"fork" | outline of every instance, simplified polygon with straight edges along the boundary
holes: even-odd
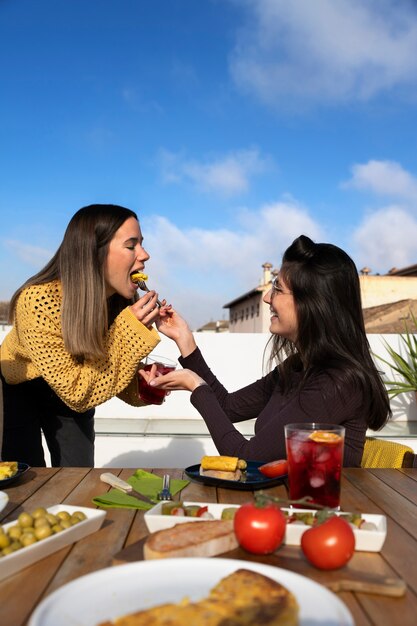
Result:
[[[139,288],[143,291],[148,292],[150,291],[146,284],[144,280],[140,279],[136,281],[135,281]],[[156,302],[156,303],[158,307],[161,307],[162,305],[158,298]]]
[[[163,477],[163,485],[162,489],[157,495],[158,500],[167,501],[172,500],[172,496],[170,492],[170,477],[167,473]]]

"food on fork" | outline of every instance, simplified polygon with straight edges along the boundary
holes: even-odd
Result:
[[[148,275],[144,273],[140,272],[135,272],[131,274],[131,279],[134,281],[132,282],[145,281],[148,279]]]
[[[230,626],[250,626],[254,625],[271,626],[297,626],[299,608],[295,596],[284,586],[268,577],[254,571],[242,568],[221,579],[211,591],[208,596],[197,602],[192,602],[187,599],[182,599],[176,604],[164,604],[116,619],[112,622],[105,622],[98,626],[171,626],[175,624],[190,624],[194,626],[220,626],[226,624]]]
[[[10,462],[0,462],[0,480],[2,480],[13,477],[17,472],[18,470],[18,462],[14,461]]]
[[[132,281],[135,282],[142,291],[148,292],[150,291],[145,282],[148,278],[148,275],[144,273],[140,272],[133,272],[130,276]],[[161,307],[162,305],[161,301],[157,298],[156,303],[158,307]]]
[[[247,465],[246,461],[237,457],[225,456],[203,456],[200,462],[200,475],[221,479],[228,480],[238,481],[242,479],[242,472],[246,471]]]
[[[183,557],[210,557],[238,548],[238,543],[234,532],[232,520],[208,520],[182,523],[166,529],[150,534],[144,544],[143,550],[144,560]]]

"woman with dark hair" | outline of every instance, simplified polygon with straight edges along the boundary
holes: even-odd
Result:
[[[138,298],[137,287],[130,274],[142,270],[150,256],[143,247],[143,238],[136,213],[122,206],[98,204],[82,208],[71,218],[62,242],[55,255],[40,272],[26,281],[13,295],[10,305],[10,322],[13,326],[1,346],[1,370],[4,399],[4,426],[2,460],[17,460],[36,466],[45,466],[41,435],[45,436],[53,466],[94,466],[94,407],[116,396],[133,405],[144,404],[138,399],[136,374],[141,360],[149,354],[159,342],[159,335],[152,326],[158,317],[157,295],[153,290]]]
[[[203,358],[185,321],[173,310],[165,312],[157,323],[158,331],[175,340],[181,353],[180,362],[184,369],[153,379],[151,384],[168,390],[186,389],[192,392],[191,401],[203,417],[220,454],[266,462],[286,457],[284,427],[288,423],[320,422],[338,424],[345,426],[344,466],[360,467],[367,428],[378,429],[384,425],[390,413],[388,396],[371,356],[366,336],[361,305],[359,279],[354,263],[344,251],[334,245],[314,242],[306,236],[299,236],[284,253],[281,269],[264,299],[271,312],[270,330],[272,334],[271,364],[279,362],[268,375],[236,392],[228,393],[211,371]],[[254,436],[248,440],[232,424],[256,417]],[[149,379],[153,376],[141,371],[141,375]]]

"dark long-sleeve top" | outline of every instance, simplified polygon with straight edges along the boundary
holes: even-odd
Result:
[[[203,418],[219,453],[250,460],[267,462],[286,457],[284,426],[290,423],[317,422],[343,425],[345,428],[344,467],[360,467],[367,426],[362,399],[362,391],[353,384],[337,391],[331,371],[309,377],[300,390],[298,386],[302,376],[302,372],[294,372],[290,392],[284,395],[278,383],[279,376],[277,367],[259,380],[237,391],[229,393],[211,371],[198,348],[187,357],[179,359],[182,366],[195,372],[207,383],[196,388],[191,395],[191,402]],[[248,439],[237,430],[233,424],[256,417],[254,432],[254,436]]]

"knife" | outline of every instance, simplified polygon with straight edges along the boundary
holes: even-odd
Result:
[[[401,597],[405,595],[407,587],[404,581],[400,578],[376,576],[367,576],[365,579],[362,575],[361,578],[354,580],[346,579],[336,580],[331,582],[323,583],[327,588],[335,592],[344,591],[352,591],[376,594],[393,597]]]
[[[154,506],[156,504],[153,500],[137,491],[127,482],[122,479],[111,473],[104,473],[100,475],[100,480],[105,483],[125,493],[130,496],[136,497],[138,499]]]

